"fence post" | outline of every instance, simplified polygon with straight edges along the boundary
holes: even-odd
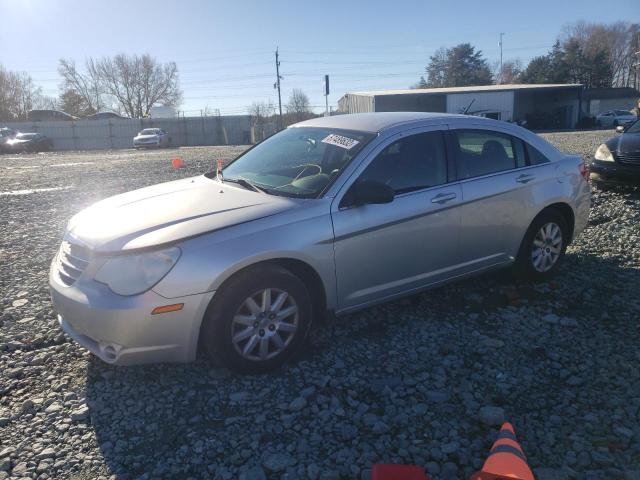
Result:
[[[108,128],[109,134],[108,132],[109,138],[109,143],[110,149],[113,149],[113,142],[112,125],[110,117],[108,120]]]
[[[185,145],[188,146],[188,134],[187,130],[186,119],[183,113],[183,126],[185,142]]]
[[[73,121],[71,121],[72,133],[73,145],[73,149],[76,150],[77,150],[77,139],[75,129],[75,122]]]

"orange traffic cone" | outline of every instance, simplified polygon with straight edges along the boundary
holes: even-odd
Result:
[[[172,159],[172,165],[174,169],[182,168],[185,166],[184,162],[181,158],[177,157],[177,158]]]
[[[513,427],[510,423],[505,422],[502,426],[497,439],[494,443],[488,457],[483,466],[482,470],[472,475],[470,480],[536,480],[527,463],[526,458],[522,449],[517,441]]]

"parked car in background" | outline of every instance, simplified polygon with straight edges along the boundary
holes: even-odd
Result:
[[[17,130],[10,128],[4,127],[0,129],[0,153],[10,151],[7,145],[7,141],[12,139],[19,133]]]
[[[640,119],[626,127],[618,126],[617,131],[621,134],[607,140],[599,146],[590,165],[591,179],[601,183],[623,183],[640,185]]]
[[[312,323],[329,311],[344,313],[500,267],[513,266],[524,278],[547,279],[558,269],[568,244],[586,227],[590,205],[590,189],[585,165],[580,155],[565,155],[532,132],[505,122],[460,115],[392,112],[322,117],[296,124],[266,139],[231,162],[221,171],[149,187],[102,200],[72,218],[50,270],[51,293],[61,327],[74,339],[105,361],[115,364],[194,360],[199,344],[211,357],[240,372],[264,372],[278,367],[303,345]]]
[[[56,110],[32,110],[27,113],[27,120],[32,122],[43,121],[72,121],[78,118],[64,112]]]
[[[53,143],[52,139],[40,133],[19,133],[14,137],[6,142],[7,147],[10,152],[34,152],[49,151],[53,149]]]
[[[158,148],[171,146],[172,140],[167,132],[159,128],[147,128],[139,132],[137,136],[133,138],[133,144],[134,148]]]
[[[596,117],[596,126],[606,128],[613,128],[626,125],[635,122],[637,119],[636,115],[635,115],[629,111],[619,110],[612,110],[607,112],[601,113]]]
[[[114,112],[99,112],[85,117],[84,118],[84,119],[91,120],[95,120],[116,119],[122,119],[126,118]]]

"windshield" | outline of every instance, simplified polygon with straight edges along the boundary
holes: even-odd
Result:
[[[640,133],[640,120],[636,120],[629,128],[628,127],[625,133]]]
[[[619,116],[628,116],[633,114],[629,111],[615,110],[614,113]]]
[[[37,138],[38,136],[38,134],[32,133],[19,133],[16,137],[20,139],[28,140]]]
[[[157,129],[144,129],[138,134],[141,135],[154,135],[159,134],[159,130]]]
[[[239,157],[223,170],[223,181],[240,179],[248,181],[270,194],[305,197],[316,197],[339,175],[342,170],[375,135],[370,133],[326,128],[302,127],[294,127],[285,130],[269,138]]]

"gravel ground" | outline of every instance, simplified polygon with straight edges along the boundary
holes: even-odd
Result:
[[[492,274],[335,319],[316,329],[302,358],[272,375],[237,376],[201,360],[193,364],[116,368],[95,359],[59,332],[49,298],[46,273],[69,217],[78,210],[102,198],[128,190],[205,171],[219,158],[230,158],[244,147],[206,147],[147,152],[72,152],[0,157],[0,478],[125,479],[129,478],[320,479],[368,478],[368,470],[375,461],[421,464],[436,479],[465,478],[482,465],[503,418],[512,422],[538,479],[640,479],[640,299],[640,189],[595,190],[589,227],[570,248],[560,274],[551,283],[515,285],[505,273]],[[589,155],[610,132],[544,134],[563,151]],[[186,169],[173,170],[169,161],[177,155],[186,160]]]

